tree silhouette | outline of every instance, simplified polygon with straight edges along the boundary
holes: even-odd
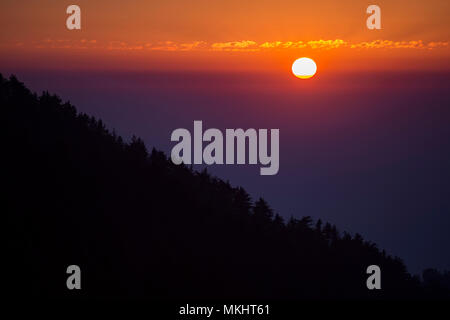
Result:
[[[79,112],[69,103],[45,91],[40,97],[32,93],[13,76],[7,79],[0,75],[0,98],[5,132],[4,147],[5,167],[3,179],[6,190],[2,204],[6,231],[6,289],[13,295],[65,297],[135,297],[159,299],[200,298],[267,298],[271,299],[332,298],[392,299],[448,297],[448,273],[424,272],[424,283],[409,274],[401,259],[390,256],[357,234],[353,236],[345,232],[341,236],[334,225],[319,220],[315,223],[309,216],[298,219],[292,217],[286,224],[262,197],[254,203],[244,189],[212,176],[205,170],[198,172],[184,165],[176,166],[161,152],[154,149],[149,153],[141,139],[134,136],[129,143],[106,128],[102,121]],[[66,267],[72,264],[80,265],[83,276],[83,290],[77,293],[65,289]],[[379,265],[383,273],[383,288],[381,292],[367,290],[365,269],[372,264]]]

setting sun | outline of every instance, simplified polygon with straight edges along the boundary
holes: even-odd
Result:
[[[304,79],[311,78],[316,73],[317,69],[316,63],[311,59],[306,57],[302,57],[294,61],[293,65],[292,66],[292,71],[295,76],[299,78]]]

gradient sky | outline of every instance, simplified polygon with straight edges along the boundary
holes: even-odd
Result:
[[[434,0],[376,1],[381,8],[382,30],[367,30],[366,23],[368,2],[359,0],[336,0],[314,1],[289,0],[273,1],[264,0],[254,1],[184,1],[178,0],[156,1],[137,0],[126,2],[117,0],[77,1],[82,10],[82,31],[68,31],[65,25],[66,16],[65,9],[73,2],[48,0],[36,1],[1,1],[0,8],[1,48],[0,53],[4,64],[25,67],[104,69],[189,70],[286,70],[299,54],[313,57],[318,63],[321,70],[436,69],[450,69],[449,59],[450,3],[444,0]]]
[[[284,217],[310,215],[336,224],[339,229],[360,233],[391,253],[403,257],[411,271],[416,273],[426,267],[450,268],[450,166],[450,19],[450,2],[446,0],[364,1],[357,0],[293,1],[213,1],[81,0],[76,2],[82,10],[82,31],[66,30],[66,7],[74,2],[45,0],[39,1],[7,0],[0,3],[0,72],[7,76],[13,72],[34,91],[49,90],[72,102],[81,111],[100,118],[126,138],[136,133],[148,144],[170,153],[170,132],[179,127],[191,129],[194,120],[204,120],[204,128],[280,128],[280,173],[271,177],[259,176],[259,167],[212,166],[212,172],[236,185],[243,185],[254,197],[263,196]],[[292,61],[301,56],[312,57],[318,64],[318,74],[310,80],[298,80],[290,72]],[[380,5],[382,30],[367,30],[365,10],[369,4]]]

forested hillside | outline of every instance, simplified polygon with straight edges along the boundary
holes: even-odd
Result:
[[[401,260],[390,256],[360,236],[338,231],[334,225],[312,220],[305,211],[295,214],[305,218],[285,221],[262,199],[252,200],[245,190],[208,174],[172,164],[165,154],[156,150],[148,151],[140,138],[127,142],[113,132],[108,131],[102,121],[76,111],[75,107],[46,92],[39,96],[32,93],[14,77],[6,79],[0,75],[0,98],[4,132],[2,157],[7,161],[3,167],[2,182],[5,187],[2,214],[6,216],[7,254],[4,263],[7,267],[6,281],[10,292],[16,295],[66,297],[135,297],[161,299],[190,298],[272,298],[277,299],[318,298],[399,298],[442,297],[449,293],[437,285],[431,288],[410,275]],[[73,264],[80,265],[82,272],[82,291],[69,291],[66,287],[66,267]],[[366,267],[373,264],[380,265],[382,272],[382,290],[368,290],[366,286]]]

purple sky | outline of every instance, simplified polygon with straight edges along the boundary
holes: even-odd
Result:
[[[450,97],[449,93],[450,73],[357,73],[319,78],[309,83],[301,82],[290,75],[215,73],[61,72],[3,70],[5,76],[13,72],[34,91],[48,90],[61,96],[63,100],[70,100],[79,110],[103,119],[110,128],[115,128],[117,133],[128,139],[133,133],[143,138],[148,147],[155,146],[169,154],[171,148],[170,135],[175,128],[188,128],[192,133],[194,120],[202,120],[204,128],[257,128],[280,128],[280,170],[277,176],[259,176],[259,166],[212,166],[210,171],[235,185],[242,185],[254,197],[263,196],[283,217],[308,215],[336,224],[340,230],[360,233],[367,239],[375,242],[390,253],[402,257],[412,273],[419,273],[424,267],[450,268]]]

